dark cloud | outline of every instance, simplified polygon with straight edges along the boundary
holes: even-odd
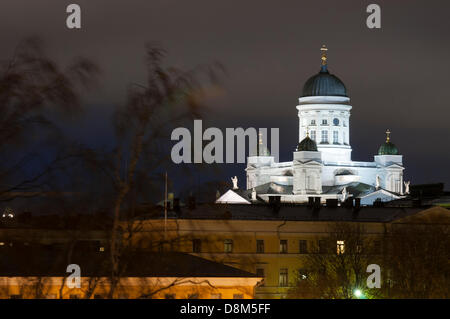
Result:
[[[450,41],[448,42],[450,1],[376,1],[382,8],[382,30],[370,30],[365,26],[366,6],[374,1],[218,1],[196,0],[186,1],[164,0],[91,1],[83,0],[75,1],[82,7],[82,30],[68,30],[65,26],[65,6],[74,1],[55,1],[3,0],[0,5],[0,57],[8,57],[20,38],[33,34],[44,36],[50,53],[62,62],[75,55],[84,55],[98,61],[104,70],[103,85],[86,100],[90,108],[97,108],[81,130],[87,137],[102,113],[106,122],[113,105],[123,102],[126,82],[143,80],[145,76],[143,65],[144,44],[149,41],[157,41],[169,51],[168,63],[185,68],[220,61],[227,69],[228,75],[224,80],[224,91],[209,98],[211,110],[206,116],[208,125],[222,127],[252,126],[281,128],[281,158],[288,161],[298,138],[298,125],[295,107],[304,81],[319,70],[319,47],[325,43],[329,48],[329,69],[344,81],[348,89],[353,107],[351,122],[351,139],[354,160],[370,160],[383,141],[386,128],[391,128],[393,141],[405,156],[406,174],[414,183],[443,181],[450,185],[448,138],[449,101]],[[241,169],[227,165],[233,171]]]

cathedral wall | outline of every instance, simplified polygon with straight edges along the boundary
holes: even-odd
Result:
[[[349,165],[350,166],[343,166],[325,165],[322,169],[322,186],[335,186],[335,174],[342,170],[347,170],[360,177],[358,182],[364,183],[370,185],[375,185],[375,180],[379,170],[375,167],[357,167]]]

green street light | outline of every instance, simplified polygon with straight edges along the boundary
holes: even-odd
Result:
[[[361,290],[360,289],[356,289],[355,291],[354,289],[354,294],[356,298],[362,298],[363,296],[363,294]]]

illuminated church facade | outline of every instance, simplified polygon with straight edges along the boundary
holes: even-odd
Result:
[[[307,80],[303,87],[302,93],[297,106],[299,122],[299,140],[291,162],[276,162],[260,138],[258,155],[248,157],[246,171],[246,190],[235,189],[219,198],[217,202],[256,202],[261,201],[270,202],[272,196],[276,196],[283,202],[299,203],[308,201],[310,197],[320,197],[322,202],[332,198],[343,201],[349,198],[360,198],[361,205],[371,205],[375,200],[388,201],[401,198],[405,194],[404,185],[408,193],[409,183],[403,183],[403,156],[399,154],[397,147],[390,141],[390,133],[388,129],[386,142],[382,144],[371,162],[352,161],[351,156],[352,149],[350,141],[350,117],[352,108],[344,83],[337,77],[328,71],[326,49],[322,47],[322,60],[320,72]]]

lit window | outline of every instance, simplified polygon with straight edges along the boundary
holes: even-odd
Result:
[[[299,253],[302,254],[306,254],[307,252],[307,241],[305,240],[300,240],[299,243]]]
[[[321,143],[323,144],[327,144],[328,142],[328,131],[324,130],[323,129],[321,136]]]
[[[210,300],[211,299],[221,299],[222,297],[221,293],[216,293],[218,294],[211,294]]]
[[[288,251],[288,245],[287,240],[280,240],[280,253],[287,253]]]
[[[339,144],[338,135],[338,131],[333,131],[333,143],[335,144]]]
[[[281,270],[280,268],[279,279],[279,286],[282,287],[287,287],[288,285],[288,272],[287,268],[282,268]]]
[[[231,253],[233,250],[233,240],[229,239],[225,239],[227,240],[224,240],[224,252],[227,253]]]
[[[337,243],[337,254],[343,254],[345,250],[345,248],[344,241],[340,240],[338,240]]]
[[[104,252],[105,250],[105,248],[104,247],[100,247],[99,250],[100,252]]]
[[[257,253],[264,253],[264,240],[257,240]]]
[[[312,130],[310,136],[311,134],[311,139],[315,141],[316,139],[316,131],[314,130]]]

